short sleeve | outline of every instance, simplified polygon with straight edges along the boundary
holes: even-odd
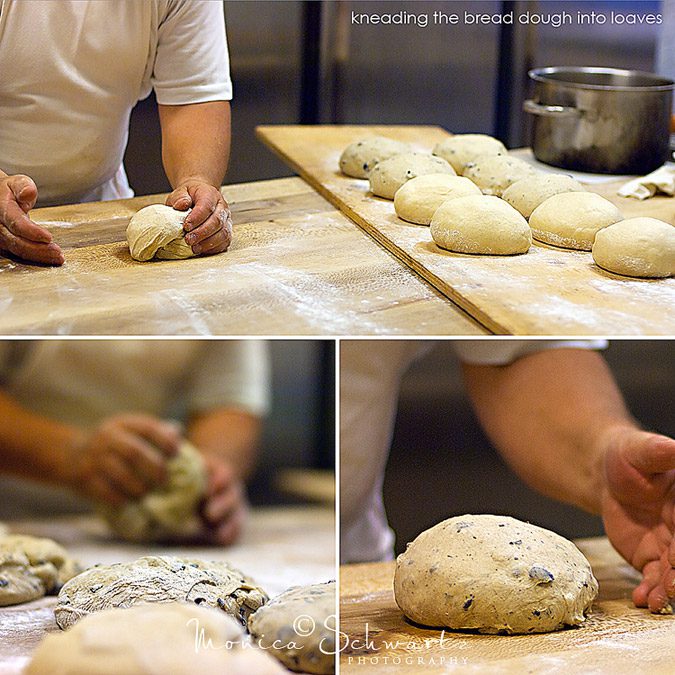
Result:
[[[600,350],[607,347],[607,340],[517,340],[505,339],[499,340],[487,339],[485,340],[461,340],[453,341],[453,348],[459,359],[463,362],[478,365],[506,365],[524,356],[541,350],[566,348]]]

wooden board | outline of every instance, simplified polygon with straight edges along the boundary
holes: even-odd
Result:
[[[145,205],[164,202],[164,195],[33,210],[31,217],[49,228],[65,251],[66,263],[61,268],[46,268],[0,257],[0,334],[269,335],[483,334],[484,329],[380,248],[298,177],[224,187],[223,192],[232,205],[235,233],[232,249],[225,254],[179,261],[135,262],[129,255],[124,232],[130,216]]]
[[[417,149],[429,151],[448,133],[438,127],[346,126],[266,126],[257,128],[259,137],[322,194],[351,218],[377,241],[492,332],[499,334],[538,335],[667,335],[675,333],[675,280],[644,280],[630,279],[606,272],[594,264],[590,253],[568,251],[536,243],[525,256],[482,256],[457,254],[439,249],[431,239],[429,228],[405,222],[396,216],[392,201],[377,198],[368,192],[368,181],[343,176],[338,169],[338,159],[343,149],[351,142],[372,134],[383,134],[409,142]],[[620,207],[626,216],[649,215],[675,223],[675,199],[660,197],[641,202],[616,196],[617,183],[588,187],[609,198]]]
[[[580,627],[539,635],[492,636],[421,628],[406,621],[394,600],[392,584],[395,563],[347,565],[340,569],[340,626],[342,635],[341,673],[452,673],[457,672],[509,674],[534,673],[627,673],[669,674],[673,672],[673,646],[675,642],[675,615],[655,615],[633,606],[630,595],[639,575],[613,551],[606,538],[581,540],[577,544],[587,557],[600,584],[600,591],[589,619]],[[364,647],[367,625],[370,643]]]

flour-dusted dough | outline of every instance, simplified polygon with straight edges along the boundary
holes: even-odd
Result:
[[[67,582],[59,592],[54,612],[58,627],[67,629],[88,614],[114,607],[126,608],[143,603],[158,603],[182,601],[219,608],[237,619],[245,626],[248,616],[268,600],[267,594],[251,579],[225,562],[178,558],[170,556],[145,556],[134,561],[93,567]]]
[[[618,208],[608,200],[594,193],[588,192],[569,192],[558,194],[548,198],[532,212],[529,222],[535,239],[550,244],[566,248],[590,251],[597,232],[605,227],[622,220],[623,216]]]
[[[429,225],[436,209],[446,200],[469,195],[481,195],[480,189],[467,178],[443,173],[419,176],[408,181],[394,194],[394,205],[397,215],[404,220],[418,224]]]
[[[508,151],[502,142],[490,136],[482,134],[459,134],[450,137],[439,143],[434,147],[433,154],[441,157],[450,163],[459,176],[463,174],[465,166],[480,156],[506,155]]]
[[[570,176],[559,174],[541,173],[522,178],[511,185],[502,193],[502,198],[520,212],[525,218],[529,218],[533,211],[548,198],[556,194],[567,192],[584,192],[585,188],[577,181]]]
[[[286,671],[268,654],[249,645],[242,628],[235,620],[218,610],[186,603],[166,603],[141,605],[126,609],[109,609],[87,617],[67,632],[47,635],[39,645],[25,671],[26,675],[192,675],[196,673],[207,675],[280,675]]]
[[[441,173],[455,175],[454,168],[443,159],[430,154],[418,153],[404,153],[378,163],[369,174],[370,188],[374,195],[393,200],[396,192],[405,182],[421,175]]]
[[[167,205],[155,204],[141,209],[131,218],[126,231],[127,240],[132,258],[139,261],[147,261],[154,258],[161,259],[185,259],[195,255],[189,245],[185,242],[183,226],[183,222],[190,211],[178,211]]]
[[[190,443],[186,442],[181,445],[177,455],[167,462],[168,477],[166,482],[138,500],[128,502],[120,507],[101,505],[99,511],[114,532],[122,538],[131,541],[166,541],[188,539],[201,530],[198,514],[198,508],[204,496],[206,488],[206,471],[200,454]]]
[[[508,255],[526,253],[529,249],[532,241],[531,232],[526,220],[512,207],[502,200],[494,196],[478,195],[451,199],[443,203],[434,213],[430,229],[433,240],[442,248],[459,253],[498,255]]]
[[[582,623],[598,591],[598,585],[587,560],[573,543],[550,531],[505,516],[467,515],[446,520],[420,534],[397,559],[394,583],[394,593],[397,604],[408,618],[423,625],[461,629],[477,630],[482,633],[542,633]]]
[[[601,267],[617,274],[634,277],[667,277],[675,275],[675,227],[664,221],[648,217],[637,217],[624,220],[600,230],[596,235],[592,250],[592,255],[596,263]]]
[[[382,136],[373,136],[350,144],[343,152],[339,161],[339,165],[342,172],[347,175],[358,178],[367,178],[369,173],[377,163],[399,154],[410,152],[411,148],[408,144]]]
[[[334,581],[328,583],[292,588],[273,599],[249,617],[248,628],[256,643],[264,649],[268,649],[276,643],[285,647],[278,649],[272,649],[271,653],[291,670],[326,675],[332,675],[335,671],[336,590]]]
[[[507,155],[488,155],[477,157],[466,165],[463,175],[473,181],[485,195],[494,195],[500,197],[507,188],[518,180],[538,173],[535,168],[520,158]]]

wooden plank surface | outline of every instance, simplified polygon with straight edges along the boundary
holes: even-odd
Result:
[[[596,266],[590,253],[567,251],[535,242],[528,254],[513,256],[482,256],[451,253],[438,248],[431,238],[429,228],[405,222],[396,216],[392,202],[373,196],[368,190],[368,181],[344,176],[338,169],[338,157],[349,143],[372,134],[382,134],[411,143],[417,150],[428,151],[448,133],[437,127],[403,126],[266,126],[257,128],[259,137],[322,194],[413,270],[494,333],[525,335],[667,335],[675,333],[675,312],[663,310],[675,307],[675,279],[659,280],[630,279],[609,273]],[[657,217],[675,224],[675,198],[659,197],[642,202],[616,196],[615,191],[622,181],[588,187],[618,204],[625,216],[646,215]]]
[[[232,206],[235,236],[231,250],[221,255],[178,261],[135,262],[129,255],[124,232],[130,216],[145,205],[164,201],[164,195],[33,210],[30,217],[49,228],[65,251],[66,263],[60,268],[46,268],[0,257],[0,334],[275,335],[482,334],[484,329],[376,245],[348,219],[297,177],[229,186],[222,189]]]
[[[342,637],[341,673],[474,673],[517,674],[526,673],[549,674],[600,673],[609,672],[619,674],[649,673],[655,675],[673,672],[673,646],[675,642],[675,615],[651,615],[647,610],[635,608],[629,596],[640,576],[615,553],[605,538],[578,540],[578,545],[590,561],[600,585],[599,595],[593,606],[590,618],[580,627],[539,635],[493,636],[466,632],[425,629],[405,620],[393,597],[394,562],[342,566],[340,572],[340,624]],[[371,642],[365,647],[366,627]]]

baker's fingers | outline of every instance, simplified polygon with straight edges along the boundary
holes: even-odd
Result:
[[[663,586],[660,584],[650,591],[648,598],[648,607],[651,613],[670,613],[667,611],[670,607],[670,601]]]
[[[180,427],[176,424],[147,415],[135,414],[128,414],[117,418],[125,428],[140,436],[156,448],[163,454],[169,457],[176,455],[182,439]]]
[[[64,256],[59,246],[54,243],[40,243],[21,238],[16,236],[0,225],[0,249],[9,253],[21,259],[37,263],[56,266],[62,265],[65,260]]]
[[[638,607],[647,607],[649,594],[658,585],[661,575],[660,560],[653,560],[644,566],[642,570],[643,578],[638,586],[634,590],[632,595],[634,604]]]
[[[628,451],[629,460],[641,473],[650,474],[659,474],[675,469],[675,439],[660,435],[647,432],[639,432],[632,441]]]
[[[38,193],[37,186],[29,176],[19,174],[10,176],[6,179],[6,183],[13,194],[16,201],[23,211],[27,213],[36,204]]]
[[[193,208],[186,218],[183,227],[186,232],[190,232],[198,227],[206,221],[211,215],[215,213],[218,206],[223,204],[223,199],[219,190],[214,187],[205,184],[201,184],[191,189],[190,192],[193,203]]]
[[[162,484],[168,479],[168,473],[166,465],[166,457],[153,446],[142,438],[123,429],[111,441],[114,450],[135,473],[146,489]]]
[[[101,458],[100,463],[100,467],[107,482],[117,488],[117,492],[129,499],[137,499],[144,495],[148,490],[148,486],[143,483],[131,468],[118,455],[111,453],[105,453]]]
[[[231,518],[217,528],[214,535],[216,542],[224,546],[228,546],[232,544],[238,539],[242,532],[245,516],[245,510],[241,509],[234,514]]]
[[[228,249],[231,242],[231,234],[225,229],[221,229],[214,234],[192,247],[193,252],[203,255],[212,255],[226,251]]]
[[[209,498],[204,509],[204,516],[207,521],[213,525],[215,525],[231,516],[237,508],[241,507],[243,496],[242,491],[239,485],[234,484]]]
[[[223,229],[226,218],[224,207],[219,204],[214,212],[200,225],[186,234],[185,239],[188,244],[192,246],[194,251],[195,246],[212,235]]]
[[[183,212],[192,206],[193,201],[186,187],[179,187],[168,195],[165,204]]]
[[[4,200],[0,200],[0,220],[7,230],[17,237],[36,242],[49,243],[53,240],[52,234],[46,229],[31,221],[16,201],[12,197]]]
[[[235,482],[236,478],[235,473],[231,466],[216,458],[212,459],[209,455],[204,457],[208,470],[208,482],[206,492],[207,498],[217,494],[227,488]]]
[[[88,482],[88,490],[89,496],[98,501],[100,501],[116,507],[120,506],[127,501],[124,496],[111,486],[106,479],[99,475],[93,475]]]

